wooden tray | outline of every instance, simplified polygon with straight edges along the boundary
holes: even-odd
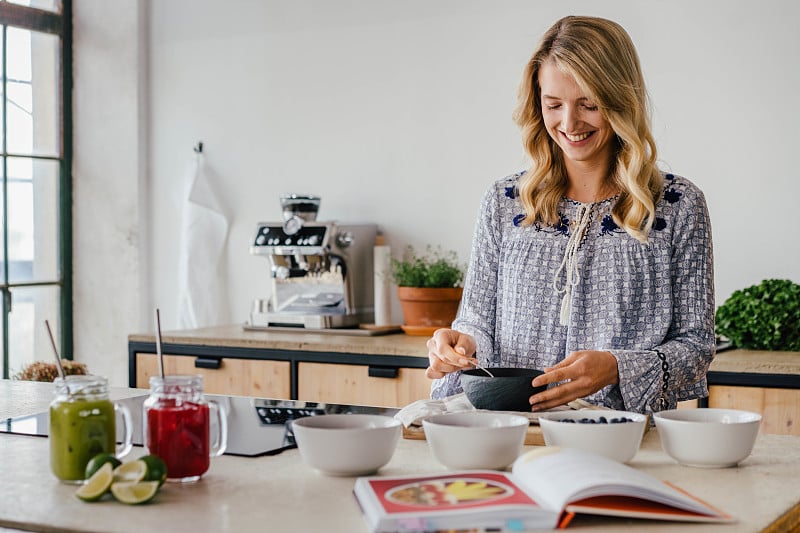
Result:
[[[545,445],[543,434],[540,426],[531,424],[527,430],[524,443],[527,445]],[[413,425],[407,428],[403,425],[402,432],[403,438],[414,440],[424,440],[426,439],[423,427],[419,426]]]

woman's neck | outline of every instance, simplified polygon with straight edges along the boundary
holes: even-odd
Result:
[[[600,201],[615,195],[617,191],[611,182],[608,165],[599,165],[586,162],[567,160],[566,164],[568,183],[566,196],[571,199],[583,203],[592,203]]]

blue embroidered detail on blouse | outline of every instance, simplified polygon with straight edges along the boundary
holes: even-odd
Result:
[[[554,227],[557,233],[561,233],[563,235],[569,235],[569,226],[570,222],[567,216],[563,215],[564,214],[559,213],[560,219],[558,223]]]
[[[521,223],[525,218],[525,214],[517,214],[513,219],[513,224],[515,227],[519,227]]]
[[[516,186],[508,186],[510,187],[505,187],[505,196],[511,199],[515,199],[519,196],[519,192]]]
[[[657,216],[654,224],[653,227],[654,230],[660,231],[664,230],[667,226],[667,223],[665,219]]]
[[[673,188],[667,188],[664,193],[664,198],[667,202],[671,203],[675,203],[680,200],[684,193],[682,193]]]
[[[601,222],[601,235],[611,234],[618,230],[619,230],[619,226],[614,222],[612,215],[606,214],[603,218]]]

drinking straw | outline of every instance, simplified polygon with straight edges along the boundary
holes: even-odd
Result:
[[[62,365],[61,360],[54,338],[52,331],[49,324],[48,320],[45,320],[45,324],[48,332],[52,348],[54,353],[58,371],[61,378],[65,380],[65,373]]]
[[[158,359],[159,373],[161,378],[163,379],[165,375],[164,368],[162,348],[161,330],[160,321],[160,312],[157,307],[155,312],[156,330],[156,347]]]

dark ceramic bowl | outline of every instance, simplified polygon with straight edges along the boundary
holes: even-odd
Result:
[[[504,411],[531,411],[529,399],[533,394],[546,390],[546,386],[534,387],[530,384],[537,375],[544,374],[542,370],[519,368],[491,368],[487,369],[496,377],[492,378],[480,369],[474,369],[462,371],[461,376],[462,387],[468,399],[476,409],[482,409]]]

